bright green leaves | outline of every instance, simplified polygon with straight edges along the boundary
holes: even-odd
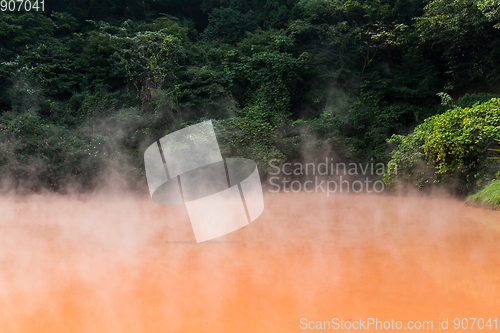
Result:
[[[443,182],[450,182],[455,176],[465,185],[467,180],[473,181],[481,171],[481,178],[490,177],[494,174],[491,164],[487,159],[487,148],[494,142],[494,138],[500,138],[500,99],[494,98],[487,102],[468,108],[454,108],[442,114],[431,117],[415,128],[414,132],[406,137],[394,136],[388,142],[397,146],[390,163],[394,168],[398,168],[400,179],[405,180],[413,179],[420,186],[431,179]],[[387,176],[388,183],[392,183],[396,175],[390,172]],[[472,183],[458,188],[462,190],[479,184]],[[417,180],[412,178],[417,173],[421,173],[421,177]],[[427,164],[427,168],[421,168]]]
[[[438,171],[446,170],[449,165],[455,164],[462,165],[466,167],[472,166],[476,163],[478,158],[488,141],[500,134],[500,99],[493,99],[490,101],[471,108],[455,108],[443,114],[426,119],[425,124],[416,128],[414,134],[417,140],[422,141],[424,150],[426,154],[437,167]]]
[[[495,28],[500,28],[500,3],[496,0],[480,0],[476,2],[479,9],[480,9],[485,16],[487,18],[494,23],[495,23]]]

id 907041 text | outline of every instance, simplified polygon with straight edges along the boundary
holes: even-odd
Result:
[[[44,0],[0,0],[0,10],[3,12],[43,12],[45,8],[44,7]]]

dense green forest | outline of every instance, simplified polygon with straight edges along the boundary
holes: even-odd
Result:
[[[223,156],[249,157],[258,163],[264,178],[272,158],[283,164],[315,156],[333,156],[342,161],[385,163],[389,168],[383,179],[389,188],[407,184],[420,188],[442,183],[456,193],[470,193],[484,187],[499,171],[498,160],[491,159],[500,138],[500,52],[500,3],[495,0],[253,0],[78,0],[72,1],[46,0],[44,11],[0,11],[0,127],[5,139],[1,141],[0,170],[5,187],[37,191],[46,188],[58,191],[74,187],[92,189],[102,181],[103,170],[111,170],[125,177],[133,188],[145,183],[142,153],[146,147],[161,136],[200,121],[212,118]]]

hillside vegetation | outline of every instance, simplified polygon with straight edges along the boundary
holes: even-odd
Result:
[[[60,191],[70,188],[93,189],[101,182],[104,170],[112,170],[124,176],[133,189],[144,185],[143,151],[147,146],[160,137],[196,122],[212,119],[224,157],[237,156],[255,159],[265,177],[271,158],[283,163],[328,153],[343,161],[389,163],[389,172],[384,176],[387,186],[396,187],[404,183],[420,187],[437,184],[446,186],[456,193],[471,193],[485,186],[498,170],[498,164],[486,158],[499,135],[500,23],[500,4],[489,0],[367,0],[363,1],[325,0],[186,0],[105,0],[68,1],[54,0],[46,3],[45,11],[0,11],[0,124],[3,134],[0,162],[1,178],[5,188],[34,191],[45,189]]]

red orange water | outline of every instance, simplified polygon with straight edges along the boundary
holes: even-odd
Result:
[[[438,331],[438,322],[448,318],[451,331],[454,318],[500,318],[500,213],[464,206],[463,202],[453,199],[356,195],[327,197],[322,195],[288,193],[265,196],[265,212],[255,222],[235,232],[212,241],[196,244],[185,208],[156,205],[147,198],[108,196],[51,196],[3,197],[0,206],[0,332],[303,332],[303,322],[329,321],[333,318],[355,321],[370,318],[386,321],[433,321],[434,331]]]

